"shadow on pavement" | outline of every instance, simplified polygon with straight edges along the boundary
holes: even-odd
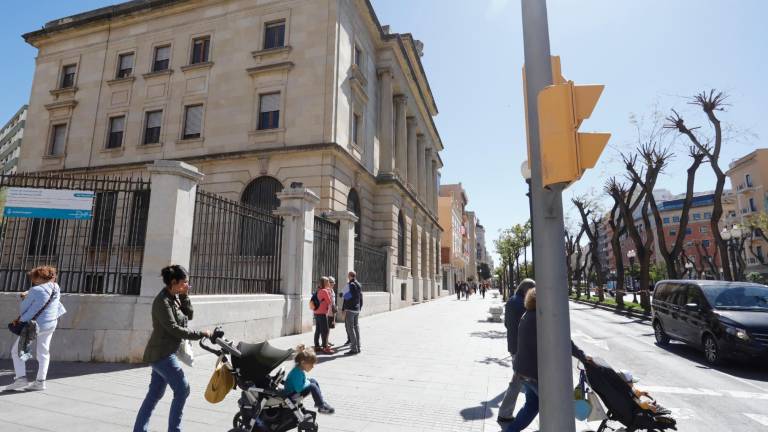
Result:
[[[488,365],[489,364],[496,364],[507,368],[511,368],[512,366],[511,356],[508,356],[504,358],[492,357],[487,357],[481,360],[476,360],[476,362]]]
[[[506,331],[489,330],[487,331],[478,331],[470,333],[470,336],[474,337],[478,337],[492,339],[506,339]]]
[[[70,362],[53,362],[50,364],[47,381],[66,378],[123,371],[148,367],[146,364],[106,363]],[[14,375],[12,362],[9,360],[0,360],[0,388],[12,383]],[[38,364],[36,360],[30,360],[26,362],[27,376],[32,379],[37,372]],[[14,394],[13,392],[1,392],[0,396]]]
[[[768,370],[764,369],[764,364],[757,360],[752,361],[738,360],[726,360],[722,366],[713,367],[706,363],[703,353],[699,350],[685,344],[674,342],[665,347],[658,347],[669,352],[694,362],[698,363],[698,367],[702,369],[713,369],[718,371],[735,377],[765,382],[768,382]]]
[[[482,402],[477,406],[465,408],[460,411],[460,414],[465,421],[469,421],[484,420],[489,418],[493,415],[491,410],[488,408],[494,407],[498,407],[505,395],[505,390],[491,400]]]

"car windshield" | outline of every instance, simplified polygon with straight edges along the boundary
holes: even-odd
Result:
[[[756,309],[768,311],[768,286],[756,285],[746,285],[740,286],[717,287],[709,287],[704,290],[705,295],[714,308],[723,309]]]

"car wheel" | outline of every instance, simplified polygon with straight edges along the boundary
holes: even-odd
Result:
[[[661,323],[658,321],[654,321],[653,326],[654,330],[654,334],[656,342],[660,346],[665,346],[669,344],[670,338],[666,334],[663,329]]]
[[[703,342],[704,348],[704,352],[706,360],[709,364],[714,365],[718,365],[722,363],[721,353],[720,352],[719,347],[715,338],[710,335],[706,335]]]

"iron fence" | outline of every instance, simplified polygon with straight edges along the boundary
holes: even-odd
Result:
[[[355,246],[354,261],[357,280],[361,283],[363,292],[387,292],[386,278],[387,270],[387,255],[385,251],[379,248],[356,241]]]
[[[320,217],[316,216],[314,220],[314,236],[312,276],[314,284],[318,284],[321,276],[332,276],[338,281],[339,236],[339,224]]]
[[[150,192],[150,183],[142,179],[127,178],[28,174],[0,175],[0,191],[8,187],[25,188],[63,189],[93,192],[95,196],[91,219],[7,218],[0,218],[0,292],[22,291],[30,287],[25,272],[39,265],[52,265],[58,269],[58,281],[64,293],[113,294],[139,295],[140,291],[144,243],[146,237]]]
[[[190,276],[194,287],[193,292],[198,294],[280,294],[281,272],[281,249],[283,222],[281,217],[272,215],[252,206],[238,202],[198,189],[196,198],[190,264]]]

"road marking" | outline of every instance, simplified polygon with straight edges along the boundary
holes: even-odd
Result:
[[[768,393],[760,393],[731,390],[725,390],[715,391],[710,389],[677,387],[667,386],[650,386],[638,385],[638,387],[652,394],[655,393],[680,394],[703,396],[730,397],[740,399],[749,399],[768,400]]]
[[[588,335],[578,330],[574,330],[576,331],[572,331],[572,336],[576,337],[591,345],[593,345],[603,349],[610,352],[607,341],[595,339]]]
[[[757,422],[765,426],[768,426],[768,416],[764,415],[753,414],[749,414],[745,413],[744,415]]]

